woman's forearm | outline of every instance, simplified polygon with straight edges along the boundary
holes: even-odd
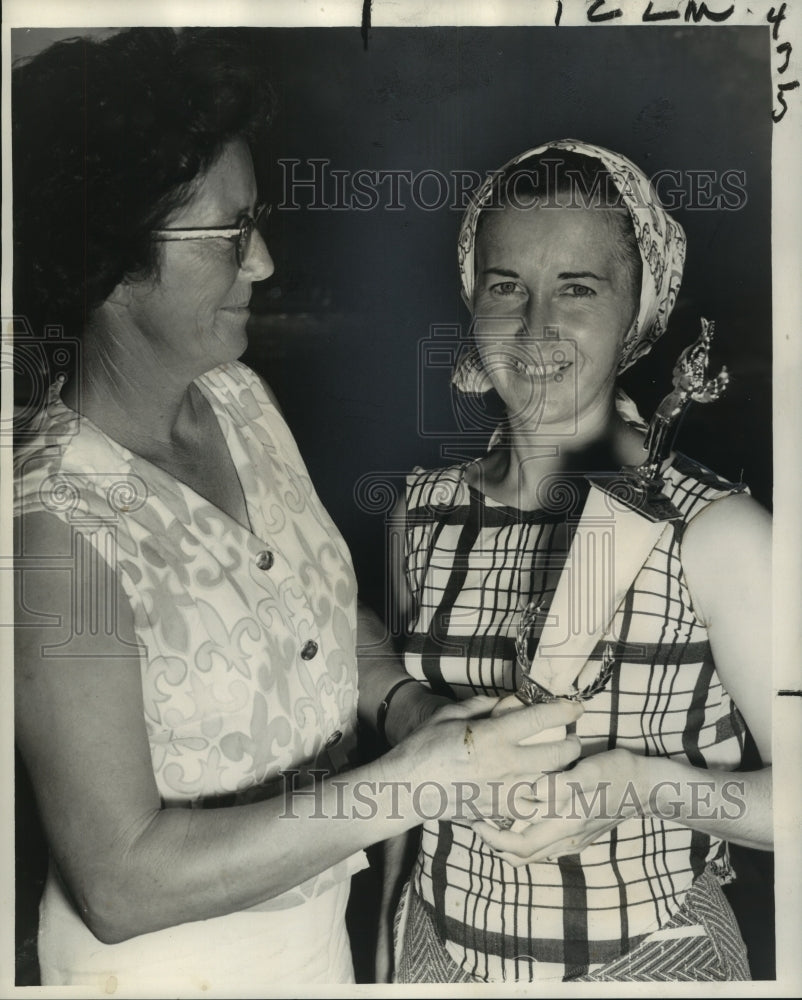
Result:
[[[647,757],[620,748],[583,757],[572,770],[551,773],[537,782],[535,808],[519,818],[530,820],[517,829],[499,830],[489,824],[476,824],[475,831],[494,850],[514,865],[528,864],[580,852],[625,819],[640,816],[653,817],[662,822],[677,823],[706,834],[753,848],[768,850],[772,849],[771,770],[736,772],[702,769],[671,758]]]
[[[244,909],[279,895],[373,842],[400,834],[421,821],[414,809],[422,806],[421,796],[414,796],[408,760],[398,752],[372,764],[303,788],[294,789],[288,776],[286,794],[260,803],[214,809],[163,808],[147,815],[119,838],[124,841],[101,853],[93,871],[83,873],[84,898],[77,900],[87,924],[102,941],[109,943],[184,922],[209,918]]]
[[[639,786],[639,799],[646,815],[680,823],[695,830],[744,846],[764,850],[773,849],[772,775],[771,768],[746,772],[732,772],[697,768],[687,763],[669,758],[642,758]]]

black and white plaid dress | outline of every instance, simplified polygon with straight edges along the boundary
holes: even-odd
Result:
[[[511,866],[494,854],[466,825],[439,821],[425,823],[412,882],[451,958],[466,974],[484,981],[523,981],[579,977],[621,957],[672,920],[692,882],[711,863],[727,871],[726,844],[668,820],[629,817],[580,853],[522,867]],[[517,689],[514,646],[519,614],[530,600],[548,606],[565,561],[583,492],[572,482],[554,491],[542,510],[522,511],[497,503],[466,482],[464,465],[436,471],[416,471],[407,478],[405,552],[408,583],[418,607],[405,644],[405,668],[436,691],[461,699],[476,694],[505,694]],[[608,686],[589,701],[576,729],[586,749],[601,750],[623,747],[643,755],[670,756],[702,768],[736,769],[741,764],[746,730],[743,719],[717,676],[704,624],[694,612],[679,557],[681,536],[689,520],[714,500],[742,490],[680,455],[666,474],[664,491],[685,517],[653,549],[618,610],[613,625],[615,665]],[[592,655],[601,659],[601,642]]]

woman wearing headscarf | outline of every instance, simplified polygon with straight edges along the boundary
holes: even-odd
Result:
[[[471,720],[472,742],[465,745],[466,719],[481,708],[448,707],[381,761],[355,768],[357,692],[364,719],[374,724],[389,703],[404,707],[405,725],[387,724],[390,736],[425,718],[436,704],[376,647],[357,664],[357,589],[348,549],[317,496],[290,431],[264,381],[237,360],[246,348],[251,286],[272,274],[251,150],[270,112],[269,87],[244,48],[212,33],[133,28],[106,39],[74,39],[52,46],[14,71],[15,309],[41,331],[58,324],[81,348],[71,379],[57,378],[21,432],[15,459],[17,618],[15,661],[16,739],[30,774],[52,861],[40,910],[39,957],[44,985],[78,985],[106,992],[229,995],[290,984],[348,982],[354,978],[344,916],[351,875],[365,865],[363,847],[415,824],[415,803],[430,812],[432,795],[403,800],[413,785],[442,788],[434,803],[449,815],[456,805],[453,781],[515,780],[552,759],[539,748],[516,749],[525,727],[571,718],[565,706],[523,718]],[[379,623],[359,611],[360,640],[369,646]],[[559,756],[565,764],[578,752],[575,741],[564,740]]]
[[[765,672],[765,638],[770,626],[769,518],[740,485],[727,482],[683,455],[671,452],[658,470],[662,495],[678,514],[640,555],[573,685],[559,693],[585,707],[575,726],[583,754],[573,768],[536,782],[528,816],[519,809],[470,822],[424,823],[416,861],[397,914],[397,981],[665,980],[748,979],[744,945],[719,883],[731,877],[726,842],[771,849],[770,770],[739,774],[748,730],[766,763],[770,758],[770,694]],[[462,393],[498,392],[506,412],[483,457],[447,469],[412,472],[397,511],[398,599],[407,619],[403,658],[408,672],[437,694],[453,698],[517,692],[544,636],[555,595],[574,587],[577,614],[621,567],[607,566],[601,547],[583,569],[570,555],[589,501],[588,473],[600,478],[644,465],[644,425],[631,401],[616,389],[616,376],[643,355],[665,330],[682,279],[685,233],[663,210],[643,173],[625,157],[582,142],[564,139],[526,151],[487,179],[464,217],[458,247],[463,296],[473,315],[472,343],[458,362],[452,381]],[[576,636],[568,636],[549,662],[558,670]],[[613,527],[628,534],[624,517]]]

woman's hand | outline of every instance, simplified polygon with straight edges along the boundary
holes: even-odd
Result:
[[[582,707],[573,702],[563,701],[521,708],[496,717],[488,717],[498,703],[498,699],[480,696],[442,707],[392,753],[401,752],[407,756],[412,777],[412,806],[422,819],[443,819],[471,823],[488,816],[515,816],[533,797],[532,785],[550,772],[562,771],[580,755],[581,746],[577,736],[527,746],[527,739],[540,732],[570,725],[581,715]]]
[[[525,826],[521,825],[514,830],[501,830],[485,822],[477,822],[473,827],[478,836],[504,860],[517,867],[539,862],[550,861],[565,855],[579,853],[621,822],[621,818],[612,819],[538,819]]]
[[[566,738],[567,730],[565,726],[558,726],[551,729],[544,730],[534,733],[525,740],[525,744],[529,744],[558,741]],[[521,709],[525,703],[520,700],[517,695],[513,694],[500,698],[492,712],[493,717],[497,717],[507,712]],[[585,710],[581,707],[580,714]]]
[[[643,794],[643,758],[622,748],[583,758],[568,772],[549,774],[536,783],[528,825],[518,824],[515,830],[499,830],[485,822],[477,822],[473,827],[478,836],[505,860],[517,866],[549,860],[564,855],[578,853],[628,817],[642,814],[644,809]]]

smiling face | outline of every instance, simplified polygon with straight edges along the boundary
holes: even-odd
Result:
[[[161,264],[158,277],[130,284],[129,314],[160,362],[173,368],[198,373],[239,357],[247,347],[246,328],[252,283],[270,276],[274,264],[260,235],[254,231],[248,256],[242,267],[238,267],[234,242],[223,237],[161,243]],[[168,219],[164,228],[235,227],[246,214],[255,214],[256,186],[250,151],[242,140],[230,142],[198,183],[191,200]]]
[[[622,343],[637,315],[639,291],[623,245],[623,220],[616,210],[603,208],[538,208],[525,210],[510,207],[485,213],[476,242],[476,277],[473,304],[475,338],[484,367],[505,404],[511,421],[528,428],[569,425],[593,412],[605,412],[610,407]]]

